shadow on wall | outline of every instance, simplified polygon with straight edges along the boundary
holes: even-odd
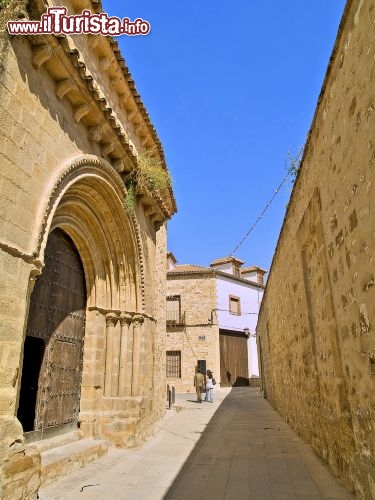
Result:
[[[249,380],[247,377],[237,376],[234,382],[232,382],[232,376],[231,374],[228,370],[226,373],[226,378],[227,380],[222,383],[221,386],[224,387],[240,387],[249,386]]]
[[[233,383],[233,387],[240,387],[249,386],[249,379],[246,377],[237,376],[235,382]]]
[[[21,36],[15,36],[10,42],[16,57],[20,77],[26,85],[30,93],[36,97],[37,105],[43,107],[45,111],[49,114],[52,121],[57,123],[59,128],[68,136],[71,143],[84,153],[89,153],[93,154],[92,145],[89,141],[87,131],[82,133],[79,126],[74,121],[70,105],[66,106],[66,103],[59,100],[55,93],[55,88],[56,84],[51,77],[46,77],[44,71],[36,70],[32,64],[32,48],[26,38]],[[34,122],[34,127],[37,132],[38,127],[43,128],[43,114],[33,115],[33,106],[30,104],[22,108],[22,117],[30,122]],[[49,125],[44,132],[51,135],[53,132]]]

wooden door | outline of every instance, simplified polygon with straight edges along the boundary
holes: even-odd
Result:
[[[86,291],[83,268],[78,252],[70,238],[63,231],[56,229],[49,236],[45,254],[45,266],[42,275],[38,278],[31,296],[26,336],[42,339],[44,343],[44,351],[42,356],[36,356],[30,348],[24,352],[24,365],[21,383],[20,401],[18,415],[25,431],[42,430],[67,424],[77,422],[79,409],[83,351],[83,343],[85,328]],[[28,373],[39,373],[35,408],[26,408],[26,395],[29,389]],[[30,428],[30,421],[33,422],[33,429]]]
[[[231,331],[220,330],[220,370],[221,386],[225,387],[236,386],[246,386],[249,384],[248,377],[248,361],[247,340],[243,333],[239,333]]]

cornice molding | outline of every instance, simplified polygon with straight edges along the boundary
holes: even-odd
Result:
[[[146,313],[138,311],[132,311],[102,308],[97,306],[89,306],[88,309],[90,311],[96,311],[98,312],[107,318],[113,318],[122,322],[126,324],[127,323],[139,322],[142,323],[147,319],[156,323],[156,319],[152,316]]]
[[[121,121],[111,106],[100,86],[88,69],[82,54],[75,45],[71,37],[63,35],[39,35],[27,37],[33,48],[33,64],[37,70],[44,67],[52,79],[56,81],[56,94],[59,100],[66,98],[71,101],[73,108],[73,118],[76,122],[83,123],[87,127],[89,140],[99,143],[102,149],[102,157],[107,157],[109,162],[113,163],[113,168],[121,168],[122,172],[126,173],[137,167],[137,150],[124,128]],[[140,109],[140,99],[134,97],[134,90],[127,79],[129,74],[124,63],[120,65],[124,75],[123,87],[128,86],[119,91],[115,90],[119,98],[127,93],[133,95],[136,114],[141,121],[136,128],[135,132],[140,142],[144,141],[144,136],[139,135],[149,126],[144,114]],[[146,192],[155,206],[158,220],[167,220],[176,212],[176,206],[171,188],[166,198],[155,192]],[[152,146],[156,145],[164,168],[167,169],[160,145],[154,136]],[[60,77],[53,69],[53,62],[57,58]],[[104,37],[100,37],[97,47],[107,42]],[[66,78],[61,78],[61,71],[66,70]],[[98,123],[93,126],[92,119],[93,115]],[[78,94],[81,98],[80,103],[76,102]],[[99,113],[92,107],[99,108]],[[119,62],[115,56],[114,61]]]

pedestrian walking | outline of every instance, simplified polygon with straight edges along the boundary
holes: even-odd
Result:
[[[208,402],[208,391],[206,389],[206,385],[207,379],[210,374],[212,374],[211,370],[207,370],[206,373],[205,378],[204,376],[205,392],[205,402]]]
[[[214,384],[214,380],[212,372],[207,371],[206,388],[206,396],[205,400],[211,402],[209,403],[213,403],[213,394]]]
[[[194,377],[194,385],[196,389],[197,398],[197,402],[200,403],[202,403],[202,394],[204,387],[204,376],[198,369]]]

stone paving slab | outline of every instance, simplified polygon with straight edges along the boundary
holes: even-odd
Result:
[[[243,499],[266,500],[305,500],[324,499],[341,500],[353,498],[332,475],[329,471],[262,397],[257,388],[235,388],[230,389],[215,389],[215,403],[195,403],[193,394],[176,394],[176,405],[181,411],[172,410],[159,422],[155,436],[139,449],[132,451],[112,449],[104,456],[79,471],[73,473],[40,490],[39,495],[40,500],[90,499],[159,500],[239,500]]]

